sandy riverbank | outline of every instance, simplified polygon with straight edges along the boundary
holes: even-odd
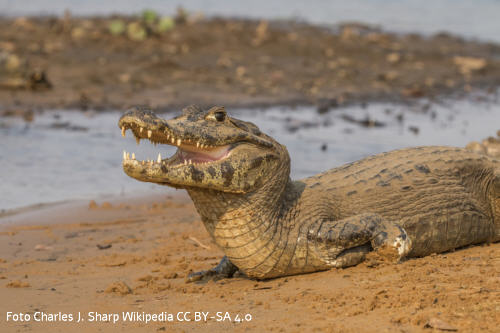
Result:
[[[500,323],[498,315],[500,294],[498,287],[500,260],[500,244],[477,246],[419,259],[413,259],[397,265],[362,264],[356,267],[258,282],[242,277],[203,284],[185,284],[184,279],[188,271],[209,268],[217,263],[222,254],[211,241],[191,202],[184,197],[165,197],[117,204],[99,202],[58,214],[65,217],[57,224],[12,226],[0,232],[0,298],[1,328],[9,332],[22,331],[62,332],[71,329],[83,332],[135,332],[138,328],[170,332],[218,330],[247,331],[289,331],[378,332],[429,332],[425,325],[449,325],[462,331],[494,331]],[[218,311],[229,312],[234,322],[149,322],[89,322],[88,312],[119,313],[123,311],[152,313],[167,312],[175,315],[180,312],[210,311],[212,316]],[[28,313],[33,316],[35,312],[72,314],[75,321],[79,312],[87,318],[86,322],[5,322],[7,311]],[[235,314],[252,314],[251,322],[234,323]],[[100,221],[84,222],[85,214],[102,217]]]

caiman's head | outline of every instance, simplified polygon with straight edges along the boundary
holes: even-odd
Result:
[[[142,139],[147,139],[156,144],[166,144],[179,147],[171,158],[163,159],[159,153],[157,161],[140,161],[135,159],[135,155],[124,152],[123,163],[124,171],[130,176],[141,181],[157,183],[178,188],[205,188],[234,193],[247,193],[259,188],[279,170],[288,171],[290,162],[286,148],[260,131],[256,125],[229,117],[223,107],[214,107],[206,112],[195,106],[188,106],[181,115],[169,120],[161,119],[148,109],[134,108],[126,112],[120,119],[118,124],[124,137],[127,129],[131,130],[138,142]]]

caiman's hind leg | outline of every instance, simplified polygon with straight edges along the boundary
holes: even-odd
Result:
[[[380,215],[367,213],[354,216],[336,221],[321,221],[310,229],[308,235],[309,241],[313,243],[318,254],[327,264],[333,267],[345,267],[355,265],[362,261],[365,255],[369,250],[368,244],[383,257],[385,257],[394,261],[398,261],[407,255],[411,249],[411,241],[403,228],[393,222],[385,220]]]
[[[231,262],[225,255],[217,266],[211,269],[204,271],[190,273],[187,278],[185,282],[193,282],[202,280],[206,280],[210,279],[217,280],[224,278],[231,278],[239,269],[233,264]]]

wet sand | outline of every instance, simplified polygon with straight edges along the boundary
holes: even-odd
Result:
[[[500,325],[499,309],[500,244],[476,246],[389,265],[371,261],[355,267],[262,281],[251,280],[243,276],[202,284],[185,284],[187,272],[213,267],[223,255],[210,239],[191,202],[184,196],[115,203],[92,202],[78,209],[59,210],[57,224],[9,226],[1,230],[0,237],[0,311],[3,315],[1,326],[4,331],[39,331],[62,332],[69,329],[84,332],[134,332],[139,330],[175,332],[192,331],[264,331],[399,332],[429,332],[428,326],[449,327],[463,332],[482,331],[492,332]],[[192,320],[196,311],[229,313],[232,319],[219,322],[214,319],[203,322],[130,322],[121,320],[122,311],[152,314],[166,312],[177,316],[178,312],[191,312]],[[84,322],[5,322],[7,311],[28,313],[34,316],[35,312],[71,314],[76,321],[79,313],[86,318]],[[118,322],[89,322],[89,312],[120,314]],[[249,322],[234,322],[238,313],[242,319],[247,313],[253,317]],[[93,217],[101,215],[99,222],[93,222]]]

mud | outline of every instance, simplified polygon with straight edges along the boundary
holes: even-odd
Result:
[[[425,37],[414,34],[396,34],[360,24],[349,24],[331,27],[315,26],[300,22],[279,21],[275,22],[219,18],[205,19],[180,13],[168,30],[159,32],[157,26],[149,26],[138,17],[118,17],[76,18],[70,17],[0,18],[0,99],[3,112],[21,109],[60,108],[95,109],[123,109],[132,105],[145,104],[160,109],[178,108],[194,103],[206,106],[221,104],[226,107],[313,104],[322,112],[349,103],[378,100],[391,101],[405,101],[424,96],[431,98],[445,94],[470,91],[476,87],[487,89],[497,87],[500,81],[500,45],[470,41],[444,34]]]

